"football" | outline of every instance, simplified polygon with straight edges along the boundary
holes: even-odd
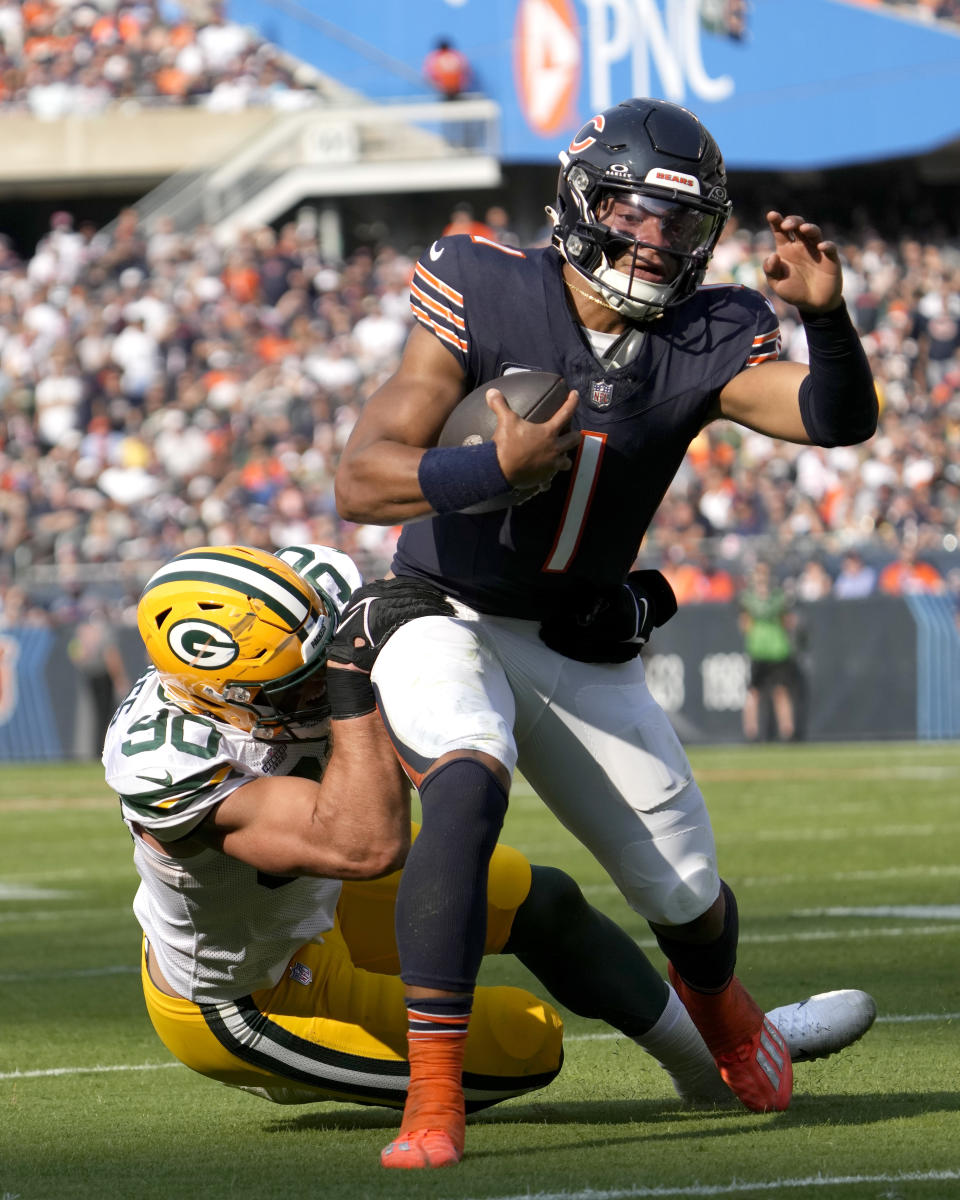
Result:
[[[450,447],[481,444],[492,439],[497,424],[496,417],[486,402],[486,393],[491,387],[500,390],[511,410],[527,421],[540,424],[553,416],[566,400],[568,389],[563,378],[555,373],[535,371],[514,371],[488,381],[472,391],[459,402],[445,422],[439,437],[438,447]],[[488,512],[510,507],[537,494],[540,488],[517,488],[504,494],[461,510],[471,514]]]

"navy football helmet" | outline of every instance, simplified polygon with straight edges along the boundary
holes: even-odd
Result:
[[[589,119],[561,154],[556,211],[547,210],[554,219],[553,240],[562,255],[606,302],[632,320],[644,321],[659,317],[665,308],[689,297],[700,283],[732,207],[727,197],[725,168],[717,143],[694,114],[679,105],[655,99],[631,98]]]

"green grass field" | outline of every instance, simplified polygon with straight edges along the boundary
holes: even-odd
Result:
[[[129,840],[96,765],[1,766],[0,787],[0,1200],[119,1197],[123,1200],[398,1197],[497,1200],[555,1196],[611,1200],[622,1197],[793,1196],[896,1199],[960,1196],[960,903],[960,745],[931,743],[698,749],[691,756],[713,813],[722,870],[740,898],[742,940],[738,972],[766,1007],[837,986],[862,986],[875,996],[881,1017],[864,1040],[840,1056],[796,1067],[794,1103],[785,1114],[682,1109],[665,1079],[636,1046],[596,1023],[568,1017],[565,1070],[547,1091],[487,1110],[468,1125],[468,1156],[458,1168],[432,1173],[382,1171],[377,1154],[397,1124],[395,1113],[349,1105],[277,1107],[213,1083],[172,1062],[147,1022],[137,977],[138,933],[130,907],[135,885]],[[537,861],[564,866],[580,881],[592,902],[619,920],[664,965],[644,925],[628,911],[600,869],[518,782],[504,837]],[[485,963],[484,982],[530,982],[521,967],[507,958]]]

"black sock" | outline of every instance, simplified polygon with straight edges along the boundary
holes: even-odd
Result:
[[[495,775],[485,766],[473,759],[453,759],[429,776],[420,790],[423,824],[403,868],[396,902],[396,931],[401,960],[401,977],[407,985],[457,992],[472,992],[483,954],[486,932],[487,876],[490,861],[507,809],[507,794]]]
[[[671,962],[683,981],[695,990],[709,993],[721,991],[731,979],[735,968],[739,931],[738,908],[734,894],[725,882],[721,881],[721,890],[725,898],[725,912],[723,932],[714,942],[696,943],[670,938],[654,929],[655,935],[662,951]]]

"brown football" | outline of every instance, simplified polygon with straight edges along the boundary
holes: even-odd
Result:
[[[486,402],[486,393],[491,387],[500,390],[511,410],[524,419],[539,424],[553,416],[566,400],[568,389],[563,378],[555,373],[523,370],[511,372],[486,382],[472,391],[459,402],[445,422],[438,441],[439,447],[449,447],[480,444],[492,438],[497,425],[496,417]],[[471,514],[493,511],[509,507],[536,494],[538,488],[517,488],[510,492],[461,510]]]

